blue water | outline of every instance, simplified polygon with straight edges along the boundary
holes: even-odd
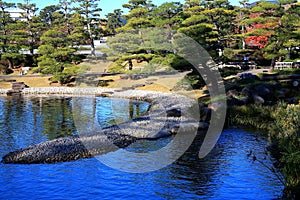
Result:
[[[250,149],[267,167],[273,167],[271,158],[265,151],[267,140],[261,134],[240,129],[230,128],[223,132],[214,150],[204,159],[198,159],[197,155],[200,143],[196,141],[190,149],[177,161],[171,165],[157,171],[139,174],[126,173],[107,167],[95,158],[78,160],[71,162],[52,164],[19,165],[7,164],[0,164],[0,199],[275,199],[281,197],[283,186],[272,172],[258,162],[254,162],[249,155]],[[43,106],[40,106],[40,99],[13,100],[5,98],[0,98],[0,109],[1,113],[0,122],[0,157],[10,151],[33,144],[61,136],[63,132],[74,130],[71,113],[73,104],[72,99],[44,100]],[[142,141],[127,148],[148,148],[155,145],[168,143],[172,138],[166,138],[156,141]],[[105,121],[103,116],[99,117],[100,111],[95,111],[95,118],[99,121]],[[124,118],[128,119],[129,115],[123,112]],[[100,101],[103,106],[103,99],[97,99],[96,103]],[[59,133],[50,133],[55,130]]]

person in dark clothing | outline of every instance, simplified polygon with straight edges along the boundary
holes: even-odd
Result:
[[[133,65],[132,60],[129,60],[128,62],[129,66],[129,70],[132,70],[133,69]]]

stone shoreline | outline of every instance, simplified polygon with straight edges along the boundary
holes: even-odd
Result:
[[[198,102],[185,96],[176,94],[150,91],[136,90],[109,89],[99,88],[75,88],[54,87],[50,88],[25,88],[21,93],[24,95],[44,96],[42,95],[61,96],[85,96],[89,95],[104,96],[149,101],[151,104],[149,110],[146,115],[135,120],[101,130],[96,130],[91,133],[80,134],[80,136],[65,137],[41,143],[11,152],[4,156],[2,160],[3,163],[20,163],[24,164],[39,163],[52,163],[76,160],[82,158],[86,158],[101,154],[107,153],[127,146],[139,139],[155,139],[170,136],[179,132],[184,133],[193,133],[197,132],[198,128],[208,128],[206,123],[199,124],[199,111]],[[1,94],[5,93],[5,90],[0,90]]]
[[[64,87],[37,87],[35,88],[24,88],[21,92],[21,94],[26,95],[99,95],[104,92],[112,92],[116,90],[114,89],[94,88],[84,88]],[[10,89],[0,89],[0,95],[6,95],[9,90],[12,90]]]

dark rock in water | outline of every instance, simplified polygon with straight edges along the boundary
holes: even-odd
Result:
[[[24,88],[28,88],[28,86],[23,82],[13,82],[12,85],[12,89],[7,92],[7,95],[10,96],[14,96],[21,95],[22,91]]]
[[[175,109],[167,110],[167,117],[181,117],[182,116],[181,111],[179,108],[173,108]]]
[[[22,91],[23,90],[10,89],[12,90],[8,90],[7,93],[8,96],[12,96],[21,95]]]
[[[165,129],[163,130],[161,130],[157,132],[155,132],[152,134],[148,135],[148,139],[152,139],[152,138],[154,139],[167,137],[172,135],[172,132]]]

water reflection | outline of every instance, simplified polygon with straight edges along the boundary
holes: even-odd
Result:
[[[193,144],[181,158],[173,164],[154,172],[142,174],[130,174],[114,170],[104,165],[95,159],[82,159],[77,161],[47,165],[8,165],[0,164],[0,191],[1,199],[26,199],[30,198],[51,199],[77,198],[94,199],[233,199],[276,199],[280,197],[283,187],[274,174],[264,167],[248,158],[247,154],[251,150],[256,153],[258,158],[262,158],[266,166],[272,166],[272,157],[265,153],[266,139],[259,134],[245,131],[240,129],[228,129],[222,133],[221,137],[213,151],[204,159],[198,159],[198,152],[205,133],[199,133]],[[71,133],[75,130],[72,109],[75,104],[82,109],[81,115],[86,116],[100,126],[110,125],[114,121],[124,120],[130,120],[132,111],[134,116],[138,116],[138,109],[141,115],[147,106],[143,107],[143,104],[139,104],[139,109],[133,102],[105,101],[99,98],[91,99],[78,99],[76,103],[73,98],[41,98],[37,97],[31,98],[24,97],[20,99],[6,98],[0,98],[0,156],[17,149]],[[129,146],[127,150],[131,150],[135,152],[146,152],[156,150],[160,147],[168,144],[173,138],[163,138],[157,141],[142,140]],[[114,162],[119,162],[117,155]],[[105,119],[103,115],[110,115]],[[117,110],[120,114],[115,114]]]
[[[149,104],[145,102],[132,101],[124,99],[112,99],[100,97],[87,98],[57,97],[19,97],[0,97],[0,110],[1,114],[0,119],[0,131],[1,129],[0,139],[4,145],[8,145],[6,149],[10,151],[25,147],[34,144],[60,137],[77,134],[77,130],[74,121],[74,106],[76,106],[76,111],[80,111],[80,116],[85,118],[81,120],[81,123],[86,125],[86,130],[91,131],[98,127],[102,128],[127,121],[139,116],[147,111]]]
[[[91,132],[95,130],[99,130],[110,126],[120,124],[133,119],[137,118],[146,113],[149,107],[149,103],[147,102],[137,101],[118,98],[86,97],[74,97],[73,102],[72,109],[74,120],[76,124],[77,131],[82,135],[82,134]]]
[[[213,151],[205,159],[199,159],[195,150],[199,149],[199,142],[201,143],[202,138],[191,147],[181,159],[176,162],[170,174],[175,175],[170,178],[173,180],[179,180],[185,183],[180,186],[185,187],[185,193],[196,194],[200,196],[211,197],[215,199],[271,199],[280,197],[283,186],[274,173],[264,166],[257,162],[253,162],[247,155],[250,151],[255,152],[256,156],[263,161],[266,166],[272,167],[273,159],[265,150],[266,145],[266,138],[257,133],[253,133],[238,129],[228,129],[223,132],[221,137]]]

